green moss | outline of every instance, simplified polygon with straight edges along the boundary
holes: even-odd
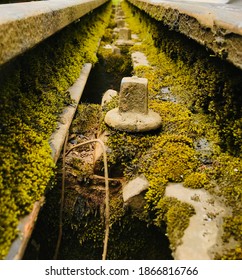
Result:
[[[226,218],[225,220],[224,227],[225,233],[223,237],[226,240],[224,241],[229,241],[229,240],[231,237],[235,239],[236,241],[240,241],[242,233],[242,217],[237,215],[235,216],[231,216]]]
[[[94,104],[80,104],[77,109],[75,117],[71,125],[70,129],[70,133],[79,134],[83,135],[84,134],[88,136],[88,134],[97,134],[100,125],[101,115],[101,110],[100,105]]]
[[[188,188],[195,188],[193,189],[204,188],[209,182],[209,180],[206,174],[204,173],[194,172],[187,176],[184,181],[184,186]]]
[[[198,162],[195,156],[195,152],[191,145],[190,139],[182,136],[172,135],[164,135],[157,138],[156,142],[145,156],[141,164],[142,165],[141,172],[143,171],[147,178],[151,181],[153,178],[162,177],[166,178],[168,181],[177,182],[182,181],[184,177],[197,167]]]
[[[227,250],[224,255],[218,255],[217,254],[216,259],[221,260],[242,260],[242,248],[239,246],[235,247],[235,248],[231,250]]]
[[[220,155],[216,157],[213,163],[213,168],[208,170],[208,175],[211,179],[216,180],[219,187],[217,191],[217,195],[225,198],[225,201],[228,205],[233,207],[235,212],[241,212],[242,190],[242,180],[241,176],[242,168],[242,162],[240,158],[233,157],[228,154],[221,153]]]
[[[156,207],[157,212],[156,214],[157,216],[155,221],[158,226],[165,222],[167,226],[167,234],[169,238],[170,243],[170,247],[174,250],[177,246],[181,244],[181,239],[185,230],[189,224],[190,217],[195,214],[194,208],[190,205],[186,203],[181,202],[174,198],[168,197],[164,197],[166,198],[160,199]]]
[[[155,138],[155,136],[151,134],[131,134],[124,132],[120,132],[109,130],[109,136],[107,144],[110,149],[110,154],[109,152],[108,158],[109,164],[115,165],[119,164],[122,169],[126,168],[126,174],[134,173],[133,170],[136,167],[133,165],[137,164],[136,160],[151,146]],[[129,170],[131,167],[132,171],[130,173]],[[133,166],[130,166],[131,161]]]
[[[95,54],[99,39],[103,34],[111,13],[111,7],[108,3],[72,24],[62,30],[46,40],[22,56],[5,65],[1,66],[0,85],[1,134],[0,139],[0,150],[1,154],[0,165],[0,178],[1,184],[0,193],[4,200],[1,199],[1,206],[0,223],[0,258],[4,258],[17,233],[16,226],[20,217],[30,212],[35,201],[41,198],[53,175],[54,164],[51,155],[51,150],[48,142],[51,134],[56,128],[58,117],[65,106],[74,104],[69,95],[68,89],[74,82],[80,74],[82,66],[85,62],[95,63],[97,59]]]

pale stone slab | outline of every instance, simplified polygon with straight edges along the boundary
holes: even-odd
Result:
[[[208,260],[213,259],[213,249],[219,250],[219,241],[222,230],[222,218],[227,215],[229,210],[204,189],[192,189],[186,188],[180,183],[170,183],[166,188],[165,196],[174,197],[184,202],[191,204],[194,208],[196,213],[190,218],[190,222],[188,228],[186,229],[182,238],[182,244],[178,246],[173,255],[176,260]]]
[[[128,184],[123,187],[123,199],[124,203],[125,203],[132,198],[142,193],[142,192],[147,190],[149,186],[149,183],[145,176],[142,174],[138,177],[137,177],[129,182],[128,183]]]
[[[132,63],[134,68],[138,66],[149,66],[149,62],[148,62],[147,58],[144,53],[138,51],[131,53]]]
[[[102,107],[111,101],[113,98],[114,97],[118,95],[118,92],[116,90],[110,89],[108,90],[104,93],[104,94],[102,98],[101,105]]]

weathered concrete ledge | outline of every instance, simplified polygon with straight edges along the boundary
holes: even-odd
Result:
[[[65,139],[67,133],[74,117],[75,113],[83,92],[90,73],[92,66],[91,62],[84,64],[79,77],[76,81],[68,90],[70,93],[71,98],[75,101],[75,106],[70,105],[65,108],[60,116],[60,120],[58,123],[58,127],[56,131],[52,135],[50,138],[50,144],[52,151],[52,157],[54,162],[56,163],[60,155]],[[40,210],[45,200],[45,197],[42,197],[39,201],[35,202],[32,212],[26,216],[21,219],[18,226],[19,234],[15,241],[13,242],[8,254],[6,257],[7,260],[18,260],[22,259],[32,233],[36,221]]]
[[[219,56],[229,61],[242,70],[242,3],[238,0],[231,4],[207,3],[183,1],[142,0],[126,0],[145,12],[158,21],[161,21],[164,25],[168,26],[171,30],[175,30],[181,33],[214,51]]]
[[[196,213],[190,218],[189,226],[187,227],[181,240],[181,244],[176,249],[173,253],[174,260],[210,260],[214,259],[215,254],[222,251],[225,246],[229,247],[232,244],[222,242],[222,238],[223,228],[222,230],[223,218],[231,212],[231,210],[220,202],[213,196],[203,189],[193,189],[185,188],[182,183],[169,183],[166,188],[165,196],[174,197],[183,202],[190,204],[194,207]]]
[[[0,5],[0,65],[6,62],[29,49],[69,24],[108,1],[108,0],[60,0],[56,1],[46,1],[11,4]]]

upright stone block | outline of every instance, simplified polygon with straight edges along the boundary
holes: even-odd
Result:
[[[158,129],[161,125],[161,119],[160,115],[148,108],[148,80],[144,78],[132,77],[126,77],[122,79],[120,90],[119,99],[119,106],[107,112],[104,120],[107,125],[115,129],[123,131],[132,132],[143,132]]]
[[[113,46],[112,53],[116,55],[121,55],[121,51],[120,48],[116,47],[118,46]]]
[[[118,29],[119,28],[124,28],[125,26],[125,21],[122,19],[117,19],[116,21]]]
[[[118,9],[116,13],[116,15],[121,17],[125,16],[124,12],[120,9]]]
[[[125,28],[120,28],[119,33],[119,38],[120,40],[124,40],[126,41],[131,40],[131,30],[128,28],[123,27]]]
[[[148,112],[148,81],[146,78],[130,77],[124,77],[121,82],[121,86],[119,102],[119,110],[121,113],[126,112],[135,112],[145,114],[149,113]]]

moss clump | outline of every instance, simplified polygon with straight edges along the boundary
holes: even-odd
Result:
[[[181,239],[183,235],[184,230],[188,227],[189,223],[190,217],[195,214],[194,208],[190,205],[186,203],[181,202],[174,198],[166,197],[159,200],[156,207],[157,212],[156,213],[156,219],[155,221],[158,226],[165,222],[167,226],[167,233],[169,237],[170,245],[171,249],[175,249],[179,244],[180,246]]]
[[[242,260],[242,250],[240,246],[239,246],[235,247],[235,248],[231,250],[227,250],[224,255],[220,256],[222,255],[218,255],[217,254],[216,259],[221,260]]]
[[[109,164],[115,165],[119,165],[123,170],[127,176],[132,175],[137,167],[138,162],[137,161],[140,157],[152,144],[155,138],[155,136],[151,134],[131,134],[124,132],[118,132],[113,130],[109,130],[109,136],[107,144],[110,150],[109,151],[108,160]]]
[[[144,173],[150,184],[150,186],[145,196],[146,202],[145,210],[152,218],[156,213],[156,206],[164,195],[166,185],[169,181],[174,182],[180,182],[189,174],[195,169],[198,163],[194,151],[191,147],[191,141],[188,137],[173,135],[164,135],[156,138],[156,142],[148,152],[142,157],[139,163],[140,168],[139,171],[140,173]]]
[[[206,186],[209,182],[209,180],[206,174],[204,173],[194,172],[187,176],[184,181],[184,186],[188,188],[192,188],[197,189],[206,187]]]
[[[228,217],[225,219],[224,227],[225,233],[223,237],[226,240],[224,241],[229,241],[229,240],[231,237],[235,239],[236,241],[240,241],[242,233],[242,217],[237,215],[238,216],[234,216]]]
[[[230,154],[222,153],[214,159],[213,164],[211,169],[208,169],[207,175],[216,182],[219,187],[216,191],[217,195],[223,197],[227,205],[234,208],[235,213],[239,213],[241,210],[242,188],[241,172],[242,170],[242,162],[240,158],[232,157]]]
[[[77,109],[75,117],[70,128],[70,133],[78,134],[83,136],[84,134],[88,136],[89,134],[93,134],[93,135],[97,134],[99,128],[101,117],[101,110],[100,105],[94,104],[80,104]]]
[[[193,170],[197,167],[198,162],[195,156],[195,152],[192,146],[191,140],[186,137],[175,135],[163,135],[156,138],[156,142],[145,156],[141,162],[141,172],[143,172],[150,181],[158,177],[164,178],[172,182],[180,182]]]
[[[5,199],[1,201],[1,209],[5,209],[0,215],[0,259],[4,258],[12,242],[16,236],[16,225],[20,217],[30,212],[34,202],[42,196],[53,175],[54,164],[51,155],[51,150],[48,142],[51,134],[56,127],[58,118],[64,107],[73,103],[68,92],[68,87],[72,85],[80,74],[82,65],[86,62],[96,63],[97,59],[95,54],[100,36],[103,34],[111,13],[111,7],[109,2],[77,22],[70,25],[46,40],[22,56],[5,65],[1,66],[0,85],[0,109],[1,113],[0,138],[0,150],[1,154],[0,165],[0,195]]]

